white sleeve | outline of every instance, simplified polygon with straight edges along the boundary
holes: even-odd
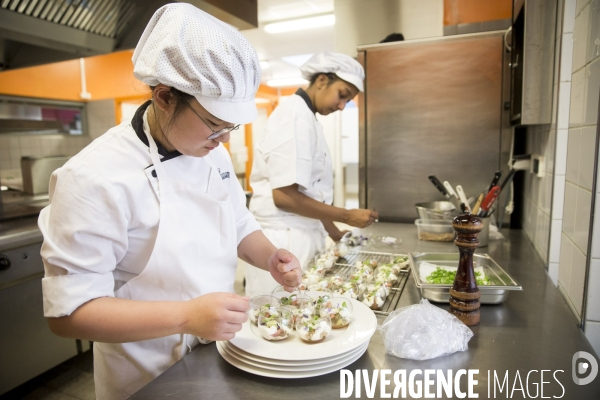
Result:
[[[278,113],[273,113],[271,119],[267,122],[265,137],[261,144],[261,148],[264,156],[270,184],[272,189],[298,184],[307,190],[311,185],[311,177],[313,165],[313,157],[315,146],[314,122],[306,119],[315,117],[292,109],[285,109]]]
[[[57,317],[69,315],[81,305],[92,299],[102,297],[114,297],[114,285],[113,270],[126,253],[128,245],[127,220],[119,194],[109,182],[91,171],[77,164],[68,164],[53,173],[50,183],[50,194],[51,204],[40,212],[38,223],[44,239],[41,251],[46,274],[42,280],[44,303],[44,316],[49,317]]]

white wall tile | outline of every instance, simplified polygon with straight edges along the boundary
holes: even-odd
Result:
[[[552,174],[547,174],[542,178],[545,182],[544,187],[545,189],[543,197],[543,201],[540,207],[541,207],[545,214],[551,217],[552,212],[551,207],[552,207],[553,189],[553,183],[554,179]]]
[[[576,17],[582,10],[591,0],[576,0],[576,15],[575,13]]]
[[[590,343],[596,353],[596,354],[600,354],[600,323],[591,321],[587,321],[585,327],[585,333],[586,337]]]
[[[116,119],[115,110],[115,102],[111,99],[106,100],[91,101],[86,104],[87,111],[88,133],[91,138],[96,138],[105,133],[109,129],[115,126]]]
[[[527,174],[530,178],[530,183],[529,181],[530,186],[529,191],[530,189],[530,194],[532,202],[537,206],[539,203],[540,180],[541,179],[532,174],[529,173]]]
[[[594,214],[593,231],[592,240],[591,257],[600,259],[600,196],[596,195],[595,202]]]
[[[592,259],[591,261],[589,275],[588,277],[587,290],[586,320],[590,320],[600,322],[600,259]]]
[[[531,241],[535,243],[536,232],[537,228],[537,207],[530,201],[526,201],[526,211],[524,223],[524,229],[528,235]]]
[[[584,124],[589,125],[596,125],[598,121],[598,108],[600,93],[600,58],[597,59],[585,67],[586,72],[585,76],[586,86],[586,98],[584,112]]]
[[[567,152],[568,148],[568,130],[564,129],[559,129],[557,132],[556,142],[555,163],[555,167],[554,174],[559,175],[565,175],[566,173]]]
[[[573,31],[575,22],[576,0],[565,0],[564,4],[563,23],[563,33],[572,33]]]
[[[596,125],[592,126],[584,127],[581,130],[581,144],[580,151],[579,174],[578,185],[591,191],[592,189],[594,177],[594,162],[596,146]]]
[[[578,247],[583,254],[586,255],[588,245],[590,224],[591,208],[591,203],[592,197],[591,192],[579,187],[577,190],[577,203],[573,239],[574,244]]]
[[[20,140],[18,136],[9,136],[8,139],[8,147],[10,152],[13,153],[13,152],[20,153]]]
[[[583,67],[584,67],[586,60],[589,26],[589,6],[585,6],[581,12],[576,16],[573,34],[573,40],[574,44],[573,51],[573,71],[577,71]]]
[[[566,181],[574,184],[578,184],[579,174],[579,163],[581,143],[581,128],[569,129],[567,157],[566,176]]]
[[[589,28],[588,45],[586,58],[586,62],[588,63],[600,56],[600,0],[594,0],[590,3],[589,10]]]
[[[573,251],[572,268],[569,289],[569,297],[580,317],[582,314],[583,298],[585,282],[586,258],[584,254],[575,247]]]
[[[549,263],[547,272],[550,278],[555,286],[559,286],[558,285],[559,263]]]
[[[546,175],[552,177],[554,174],[554,168],[556,149],[556,142],[557,130],[555,129],[549,133],[549,139],[543,154],[545,157],[546,162],[545,169]]]
[[[562,220],[552,220],[551,224],[550,235],[549,262],[552,263],[560,263],[560,255],[562,232]]]
[[[537,214],[536,219],[536,225],[534,233],[534,245],[544,262],[546,262],[548,258],[547,254],[544,252],[543,243],[544,218],[543,214],[539,208],[535,207],[534,209]]]
[[[561,82],[559,85],[559,97],[558,112],[557,129],[568,129],[569,125],[570,108],[571,94],[571,82]]]
[[[571,183],[567,182],[565,186],[564,208],[563,217],[563,232],[573,241],[573,234],[575,227],[575,220],[577,205],[577,187]]]
[[[546,265],[548,262],[549,245],[550,235],[550,228],[551,222],[549,218],[546,214],[542,213],[538,218],[538,223],[540,235],[539,240],[540,249],[543,261]]]
[[[573,46],[574,46],[572,33],[564,33],[562,36],[562,44],[560,66],[560,82],[571,82],[572,77],[573,51]]]
[[[572,267],[573,253],[574,246],[569,238],[563,233],[561,240],[561,246],[559,266],[559,282],[562,287],[568,290],[570,284]]]
[[[569,121],[569,127],[579,127],[583,122],[585,102],[585,91],[586,87],[585,82],[585,69],[582,68],[574,73],[572,77],[571,88],[570,110]]]

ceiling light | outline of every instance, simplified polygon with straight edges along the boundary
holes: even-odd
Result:
[[[269,68],[269,62],[265,61],[260,61],[260,66],[262,70]]]
[[[321,27],[335,25],[335,17],[332,13],[327,15],[322,15],[314,17],[304,18],[272,23],[266,24],[263,29],[268,33],[277,33]]]
[[[290,56],[280,57],[282,58],[280,59],[289,64],[299,67],[301,66],[312,57],[313,53],[309,53],[307,54],[303,54]]]
[[[293,77],[295,78],[284,78],[274,79],[267,81],[267,85],[271,87],[279,87],[298,86],[305,85],[309,82],[308,81],[302,78],[298,77]]]

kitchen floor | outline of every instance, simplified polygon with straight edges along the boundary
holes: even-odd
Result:
[[[93,368],[92,351],[87,351],[67,361],[10,391],[0,396],[0,400],[80,400],[95,400],[93,373]]]

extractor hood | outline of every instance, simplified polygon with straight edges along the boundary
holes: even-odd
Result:
[[[158,0],[0,0],[0,70],[13,69],[134,48],[147,23],[155,11],[170,1]],[[258,26],[257,0],[194,0],[188,2],[239,29],[250,29]]]

